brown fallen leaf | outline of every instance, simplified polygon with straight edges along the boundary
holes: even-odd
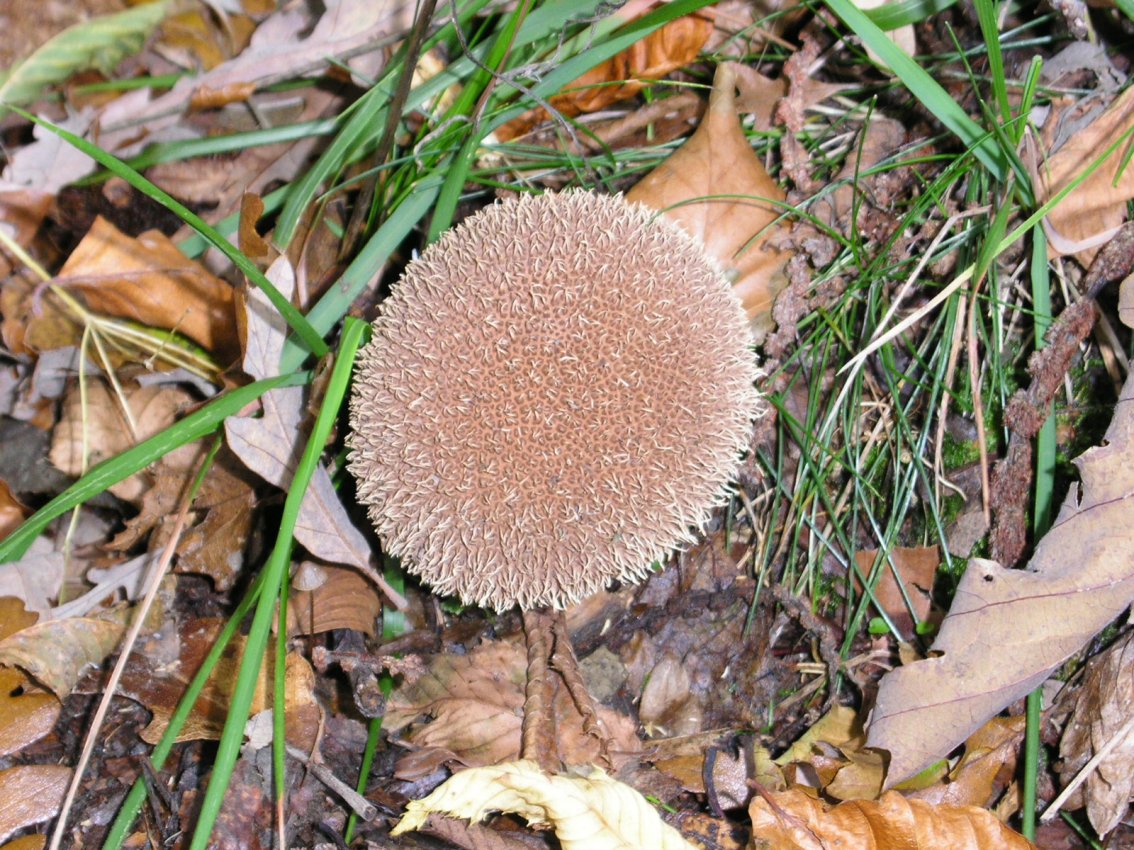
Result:
[[[0,541],[6,537],[20,525],[29,513],[27,509],[13,493],[6,481],[0,479]]]
[[[311,590],[293,592],[288,605],[287,616],[289,634],[314,634],[340,628],[353,629],[373,636],[382,610],[382,600],[371,583],[353,570],[323,565],[324,581]]]
[[[681,17],[669,22],[618,54],[593,68],[564,88],[564,92],[550,99],[549,103],[554,110],[566,117],[595,112],[632,97],[644,88],[648,81],[660,79],[693,61],[711,34],[714,25],[707,17],[695,14]],[[520,115],[494,132],[498,140],[506,142],[523,135],[548,118],[547,110],[541,107]]]
[[[770,310],[775,296],[786,284],[783,269],[788,254],[768,246],[786,195],[761,164],[739,125],[735,103],[735,70],[729,62],[718,66],[708,109],[694,136],[629,191],[626,198],[660,211],[703,243],[708,253],[719,261],[731,280],[758,335],[771,328]]]
[[[390,699],[383,727],[394,733],[404,729],[425,714],[434,719],[413,729],[405,739],[417,749],[442,749],[465,766],[486,766],[516,759],[519,754],[527,663],[525,650],[513,642],[487,641],[466,655],[438,655],[424,676],[398,689]],[[558,690],[554,704],[558,733],[559,756],[567,764],[595,763],[599,755],[597,741],[582,731],[582,718],[566,690]],[[598,721],[612,740],[611,754],[617,766],[640,748],[634,724],[626,716],[599,705]]]
[[[1125,219],[1128,201],[1134,197],[1134,169],[1126,164],[1132,142],[1128,139],[1105,163],[1058,204],[1045,219],[1049,257],[1073,254],[1085,267],[1089,267],[1101,244],[1109,239]],[[1048,200],[1075,179],[1106,149],[1134,127],[1134,90],[1128,89],[1113,101],[1101,115],[1085,128],[1074,133],[1039,169],[1040,202]]]
[[[1028,850],[1035,846],[999,821],[987,810],[969,806],[934,806],[918,800],[908,801],[895,791],[887,792],[877,801],[847,801],[830,808],[800,790],[791,790],[755,798],[748,808],[753,827],[750,850],[825,850],[842,847],[858,850],[893,850],[897,848],[916,848],[920,850]]]
[[[85,410],[83,404],[83,394],[77,384],[65,396],[59,421],[54,432],[49,458],[52,464],[65,473],[77,477],[100,461],[117,455],[170,426],[194,400],[188,392],[177,387],[156,385],[140,386],[129,384],[123,387],[132,422],[127,420],[119,400],[104,380],[91,378],[87,380]],[[163,468],[185,474],[196,467],[203,449],[197,442],[176,448],[163,457]],[[112,485],[108,488],[115,496],[138,504],[151,485],[149,473],[142,471]],[[84,447],[88,454],[85,466],[83,456]]]
[[[1018,750],[1024,734],[1025,718],[1019,715],[1010,717],[995,717],[979,729],[965,742],[963,755],[942,780],[918,790],[905,792],[908,798],[915,798],[933,804],[990,806],[1014,777],[1014,769]]]
[[[156,744],[164,733],[180,699],[213,645],[224,622],[212,619],[194,619],[179,625],[176,640],[165,646],[156,635],[129,659],[120,683],[119,692],[145,706],[154,716],[140,736],[147,743]],[[213,672],[176,740],[181,741],[219,739],[228,711],[245,642],[239,635],[229,644]],[[296,710],[294,721],[289,717],[288,740],[298,747],[311,747],[318,722],[310,710],[315,701],[312,693],[313,673],[305,660],[294,652],[289,654],[285,674],[286,689],[285,702],[289,712]],[[257,714],[272,706],[271,685],[274,674],[274,651],[267,651],[255,689],[250,713]]]
[[[132,320],[151,327],[176,331],[213,353],[222,364],[235,360],[239,353],[232,286],[189,259],[160,231],[148,231],[133,239],[99,217],[59,272],[56,284],[81,297],[89,310],[98,314]]]
[[[1128,634],[1090,662],[1060,744],[1062,762],[1058,768],[1062,784],[1066,786],[1077,777],[1091,759],[1105,747],[1110,749],[1086,778],[1085,801],[1089,820],[1100,837],[1106,837],[1128,813],[1130,800],[1134,797],[1134,727],[1131,723],[1131,707],[1134,703],[1134,637]],[[1083,802],[1081,793],[1078,800],[1072,799],[1072,808],[1079,808]]]
[[[23,765],[0,771],[0,841],[5,840],[18,830],[50,819],[58,813],[72,773],[71,768],[54,765]]]
[[[60,701],[51,694],[36,691],[25,675],[14,668],[0,668],[0,756],[7,756],[20,750],[50,733],[59,717],[61,709]]]
[[[206,476],[193,506],[195,511],[204,511],[204,517],[185,533],[177,548],[178,559],[175,571],[181,573],[196,573],[209,576],[219,592],[231,587],[240,574],[245,561],[245,551],[251,530],[256,494],[248,476],[227,450],[219,454]]]
[[[1134,548],[1134,377],[1125,384],[1102,446],[1090,449],[1076,460],[1082,482],[1070,491],[1050,531],[1040,541],[1026,570],[1006,570],[994,561],[971,559],[933,647],[934,656],[896,669],[883,677],[869,725],[868,744],[891,752],[887,784],[892,786],[948,753],[1003,708],[1038,687],[1048,675],[1126,609],[1134,597],[1134,564],[1128,555]]]
[[[125,628],[119,614],[119,620],[96,618],[76,618],[49,620],[26,628],[0,641],[0,663],[19,667],[61,699],[67,696],[85,673],[90,669],[99,665],[117,648]]]
[[[873,600],[886,615],[906,640],[912,639],[915,623],[924,623],[928,618],[931,607],[931,593],[937,569],[941,562],[938,546],[922,547],[892,547],[880,567],[880,577],[873,590]],[[878,550],[859,550],[854,554],[859,573],[855,576],[855,587],[862,592],[858,576],[868,577],[878,557]]]

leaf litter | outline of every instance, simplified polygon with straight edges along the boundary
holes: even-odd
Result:
[[[411,592],[384,594],[402,605],[408,632],[387,634],[373,542],[353,524],[349,495],[320,467],[295,533],[310,558],[296,573],[287,619],[288,740],[338,765],[348,783],[362,744],[351,695],[337,692],[327,665],[309,666],[303,655],[356,653],[360,667],[398,677],[385,709],[384,771],[369,793],[396,811],[455,769],[459,799],[409,804],[413,817],[458,841],[465,834],[420,818],[430,806],[474,819],[505,809],[557,828],[563,846],[574,846],[577,824],[615,846],[692,846],[662,825],[669,818],[706,847],[694,816],[720,825],[727,811],[754,824],[747,846],[1029,846],[985,809],[1011,816],[1022,720],[1011,703],[1076,653],[1129,603],[1121,562],[1125,431],[1118,411],[1104,447],[1090,450],[1080,463],[1082,481],[1024,571],[976,559],[948,594],[952,604],[927,658],[925,634],[943,590],[932,535],[883,549],[860,529],[846,560],[881,579],[866,595],[906,642],[849,633],[847,611],[819,597],[795,606],[781,587],[770,601],[752,559],[764,556],[763,496],[744,479],[750,503],[639,590],[624,589],[571,611],[572,636],[614,747],[616,774],[534,775],[517,763],[524,668],[513,616],[487,623]],[[926,127],[879,113],[817,144],[807,135],[856,94],[854,75],[822,72],[844,60],[816,26],[796,33],[722,2],[672,24],[583,78],[550,104],[565,114],[621,110],[618,149],[682,136],[704,107],[692,90],[654,103],[654,77],[707,80],[704,55],[744,57],[743,65],[719,61],[707,109],[690,139],[630,192],[702,239],[734,279],[755,327],[783,351],[842,291],[812,278],[841,238],[879,246],[896,233],[895,199],[911,187],[889,171],[896,150],[926,135]],[[98,219],[52,280],[94,314],[169,332],[208,353],[219,367],[193,382],[186,371],[147,385],[125,365],[154,366],[129,355],[79,373],[72,356],[54,395],[24,384],[9,410],[51,432],[55,465],[72,478],[184,416],[220,385],[246,380],[222,368],[237,362],[251,379],[277,375],[287,329],[255,289],[239,292],[215,260],[193,264],[160,232],[126,231]],[[24,560],[0,566],[0,590],[19,603],[1,647],[0,741],[11,754],[60,753],[50,729],[94,683],[91,674],[116,649],[115,627],[151,555],[167,543],[166,527],[200,447],[121,482],[99,538],[79,544],[60,527]],[[121,691],[153,712],[141,741],[155,741],[218,628],[223,602],[265,555],[261,524],[289,483],[316,397],[296,387],[275,391],[225,424],[228,444],[204,484],[178,551],[178,596],[131,662]],[[329,57],[352,63],[333,72],[356,83],[380,71],[385,54],[370,47],[407,26],[407,17],[341,0],[319,13],[297,8],[241,15],[223,47],[214,20],[186,18],[163,28],[165,58],[211,68],[156,98],[144,91],[89,107],[71,126],[125,155],[149,141],[199,137],[273,100],[264,87],[301,73],[324,74]],[[1121,779],[1128,754],[1120,640],[1072,689],[1076,707],[1064,730],[1060,781],[1082,775],[1081,806],[1100,835],[1122,821],[1131,792]],[[31,247],[60,187],[90,171],[89,163],[40,130],[9,159],[0,193],[0,223]],[[81,341],[84,323],[43,284],[9,276],[0,291],[6,345],[21,358],[16,373]],[[242,194],[300,174],[317,141],[274,148],[269,161],[243,151],[203,181],[178,163],[152,170],[169,186],[228,215]],[[1121,224],[1129,188],[1109,165],[1047,216],[1052,251],[1090,264],[1096,241]],[[1072,141],[1030,163],[1047,199],[1082,171],[1085,160],[1130,129],[1124,94],[1107,107],[1062,122],[1079,128]],[[270,786],[255,758],[269,716],[258,714],[221,819],[229,841],[261,847]],[[215,737],[226,708],[237,640],[182,740]],[[563,761],[580,765],[597,757],[574,704],[561,692],[557,699]],[[12,830],[53,817],[61,769],[36,767],[10,787],[41,782],[36,808],[11,815]],[[844,674],[868,699],[882,677],[867,739],[860,711],[815,697]],[[0,477],[8,533],[43,498]],[[289,249],[267,272],[289,297],[308,257]],[[277,250],[254,230],[258,213],[241,219],[240,240],[266,265]],[[301,101],[305,121],[341,107],[350,96],[320,91]],[[750,59],[755,42],[788,49],[787,65]],[[539,134],[547,116],[535,111],[502,132]],[[288,778],[295,811],[317,799],[309,786]],[[811,230],[787,208],[828,187],[810,206]],[[330,243],[314,272],[335,268],[332,227],[317,232]],[[780,135],[778,155],[752,149],[759,134]],[[197,792],[180,792],[172,818],[191,810]],[[933,762],[897,793],[880,791]],[[1056,549],[1084,553],[1075,564],[1057,563]],[[683,822],[637,792],[682,810]],[[147,52],[134,61],[167,68]],[[829,558],[828,579],[846,566]],[[504,846],[503,832],[479,832]]]

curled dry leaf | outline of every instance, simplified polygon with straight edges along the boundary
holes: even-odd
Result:
[[[124,631],[124,623],[110,619],[88,618],[50,620],[28,627],[0,641],[0,663],[20,667],[61,699],[69,694],[82,676],[90,669],[98,666],[116,649]]]
[[[492,767],[475,768],[459,772],[423,800],[409,802],[404,817],[390,834],[397,835],[420,828],[432,812],[479,822],[492,812],[516,813],[533,825],[550,825],[555,831],[563,850],[636,850],[641,847],[656,850],[697,850],[665,822],[639,792],[594,768],[578,775],[554,776],[545,775],[533,761],[518,761]]]
[[[726,270],[758,335],[771,327],[770,310],[775,296],[787,282],[782,271],[788,257],[785,252],[768,247],[786,195],[761,164],[740,126],[735,105],[735,70],[729,62],[718,66],[708,110],[693,137],[628,192],[627,199],[659,210],[703,243],[708,253]]]
[[[1126,816],[1134,791],[1134,728],[1131,724],[1131,707],[1134,703],[1134,636],[1128,635],[1090,662],[1073,711],[1065,729],[1060,745],[1061,764],[1058,770],[1064,787],[1074,780],[1092,758],[1106,747],[1110,749],[1087,777],[1085,786],[1086,808],[1091,824],[1100,836],[1106,836]]]
[[[146,386],[128,385],[124,387],[125,403],[130,409],[132,422],[127,420],[119,400],[104,381],[96,378],[87,381],[85,411],[80,387],[74,386],[64,398],[60,419],[54,433],[49,457],[53,465],[65,473],[77,477],[100,461],[115,456],[172,425],[184,409],[195,401],[190,394],[177,387],[154,385]],[[172,450],[163,457],[163,468],[170,472],[187,473],[197,465],[202,449],[199,444],[193,443]],[[149,474],[142,471],[112,485],[108,489],[119,498],[138,504],[151,485]],[[88,450],[87,464],[82,463],[84,447]]]
[[[6,481],[0,479],[0,540],[4,539],[21,524],[28,514],[28,510],[13,493]]]
[[[991,806],[1006,784],[1013,779],[1017,753],[1024,734],[1025,718],[1021,716],[995,717],[974,733],[965,743],[963,755],[943,779],[919,790],[906,791],[906,796],[934,804]]]
[[[72,773],[71,768],[54,765],[23,765],[0,771],[0,841],[5,840],[19,829],[48,820],[58,813]]]
[[[835,847],[852,847],[858,850],[890,850],[901,847],[912,847],[921,850],[1028,850],[1035,846],[999,821],[987,810],[969,806],[934,806],[919,800],[908,801],[895,791],[887,792],[877,801],[849,801],[830,808],[798,789],[755,798],[749,807],[753,838],[749,848],[765,850],[824,850]]]
[[[970,561],[933,648],[935,656],[894,670],[883,677],[869,726],[868,745],[888,750],[891,756],[887,785],[893,786],[949,752],[1004,707],[1038,687],[1048,675],[1127,608],[1134,597],[1134,565],[1129,556],[1134,545],[1134,377],[1125,384],[1102,446],[1090,449],[1076,460],[1082,481],[1068,495],[1050,531],[1039,543],[1026,570],[1005,570],[998,563],[977,558]]]
[[[1089,266],[1100,246],[1111,238],[1125,219],[1128,201],[1134,197],[1134,169],[1127,164],[1130,143],[1128,139],[1107,161],[1057,205],[1045,219],[1050,256],[1075,255],[1085,266]],[[1094,121],[1084,129],[1071,135],[1039,170],[1040,201],[1046,201],[1072,182],[1108,148],[1129,132],[1134,123],[1134,89],[1127,89]]]
[[[236,358],[238,350],[232,286],[186,256],[160,231],[150,230],[133,239],[99,217],[59,272],[57,283],[73,293],[79,294],[89,309],[99,314],[133,320],[152,327],[174,330],[217,355],[222,362]]]
[[[381,615],[382,601],[372,584],[353,570],[327,566],[320,568],[326,577],[321,584],[311,590],[294,592],[288,604],[287,617],[289,634],[314,634],[340,628],[352,629],[374,636],[376,624]]]
[[[595,112],[632,97],[645,87],[646,81],[660,79],[693,61],[713,30],[712,22],[702,15],[688,15],[669,22],[618,54],[593,68],[567,86],[563,93],[550,99],[549,103],[555,111],[566,117]],[[524,134],[548,118],[546,110],[541,107],[515,118],[496,130],[497,139],[508,141]]]

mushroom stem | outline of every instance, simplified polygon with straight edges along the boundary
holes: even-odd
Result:
[[[544,772],[550,775],[557,774],[560,766],[554,732],[553,697],[554,693],[550,663],[555,639],[552,624],[553,615],[545,606],[522,611],[522,621],[526,639],[528,660],[526,689],[522,725],[521,758],[534,760]]]

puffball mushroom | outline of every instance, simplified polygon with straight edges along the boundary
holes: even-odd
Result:
[[[726,496],[761,400],[754,385],[758,372],[745,313],[720,268],[692,237],[648,208],[611,196],[580,191],[518,198],[489,206],[442,236],[410,265],[380,309],[371,341],[360,353],[350,406],[350,469],[384,547],[439,592],[495,610],[566,606],[616,581],[638,582],[673,549],[689,541]]]

